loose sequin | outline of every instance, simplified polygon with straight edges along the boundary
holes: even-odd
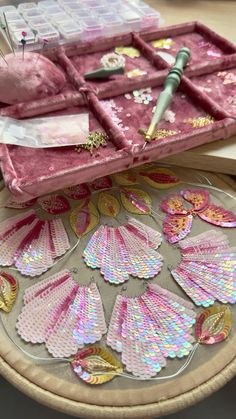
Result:
[[[133,47],[129,47],[123,46],[121,47],[116,47],[115,49],[115,53],[119,55],[125,55],[131,58],[136,58],[140,57],[140,53],[139,50]]]
[[[172,49],[170,48],[174,45],[174,41],[170,38],[166,38],[168,39],[161,39],[152,41],[151,43],[154,48],[167,49]]]

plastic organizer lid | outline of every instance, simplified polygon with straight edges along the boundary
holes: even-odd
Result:
[[[36,29],[38,27],[49,23],[47,19],[44,18],[46,17],[34,17],[36,18],[32,18],[28,20],[28,23],[31,27]]]
[[[0,7],[0,15],[3,16],[3,13],[9,12],[11,11],[12,12],[17,10],[15,6],[9,5],[10,6],[6,6]]]
[[[4,13],[6,14],[5,15],[8,23],[12,22],[21,21],[23,20],[21,15],[16,11],[8,11]]]
[[[43,16],[42,12],[43,11],[37,8],[33,9],[31,9],[24,12],[23,13],[24,18],[27,20],[33,17],[41,16],[41,17]]]
[[[115,25],[115,26],[119,25],[119,26],[124,24],[124,23],[123,19],[114,12],[113,13],[107,14],[103,16],[101,16],[102,21],[104,24],[104,26],[111,26]]]
[[[37,6],[36,3],[32,2],[28,2],[30,3],[22,3],[18,5],[18,10],[21,14],[24,11],[34,8],[38,7]]]
[[[160,14],[159,12],[154,10],[150,7],[146,5],[146,7],[143,7],[139,9],[137,6],[137,8],[141,15],[147,17],[156,17],[160,18]]]
[[[95,7],[91,10],[97,14],[101,16],[108,15],[116,12],[115,11],[114,9],[109,7],[109,8],[106,6],[108,5],[104,6]]]
[[[10,33],[11,32],[17,32],[21,31],[21,32],[25,31],[23,32],[28,32],[30,29],[26,22],[23,19],[22,21],[10,22],[8,26],[9,26]]]
[[[72,12],[77,11],[81,10],[81,5],[77,3],[73,2],[69,3],[68,3],[63,6],[66,11],[70,13],[74,13]]]
[[[80,11],[73,13],[72,15],[74,19],[83,21],[84,20],[88,19],[88,21],[91,17],[95,17],[93,13],[89,12],[89,10],[85,11],[84,10],[80,10]]]
[[[50,24],[44,24],[46,25],[42,25],[37,28],[37,36],[39,41],[43,41],[47,40],[49,42],[54,42],[58,40],[59,40],[60,36],[58,31]]]
[[[66,23],[64,22],[72,21],[72,19],[70,15],[64,12],[60,12],[62,13],[50,16],[50,21],[55,25],[57,25],[61,23]]]
[[[57,4],[55,0],[43,0],[38,2],[38,7],[41,9],[47,9],[53,6],[56,6]]]
[[[67,21],[69,22],[62,23],[57,27],[63,38],[68,39],[75,38],[75,36],[78,40],[79,36],[83,33],[83,30],[81,26],[77,23],[73,21]]]
[[[89,19],[84,19],[82,22],[85,29],[94,30],[101,30],[103,29],[103,25],[101,21],[99,19],[93,18],[87,18]]]
[[[45,11],[45,13],[47,16],[50,15],[56,15],[62,12],[64,12],[64,11],[61,7],[56,5],[57,6],[48,7],[47,11]]]

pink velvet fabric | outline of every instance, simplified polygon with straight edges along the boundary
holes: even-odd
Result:
[[[222,78],[217,75],[222,69],[235,74],[236,62],[236,47],[229,42],[202,25],[194,22],[161,29],[157,31],[139,34],[131,34],[79,45],[70,45],[63,48],[50,49],[44,53],[56,63],[66,76],[66,84],[62,92],[52,97],[11,106],[0,106],[0,115],[24,118],[46,114],[50,116],[59,114],[89,112],[91,131],[98,130],[105,132],[110,136],[106,147],[98,149],[92,156],[85,150],[78,154],[73,147],[67,147],[37,150],[22,147],[1,145],[0,150],[1,165],[6,183],[14,195],[24,200],[65,187],[88,181],[101,176],[119,171],[208,142],[227,137],[236,132],[235,107],[233,100],[228,98],[235,95],[235,86],[223,84]],[[151,40],[163,38],[168,37],[174,40],[173,50],[167,50],[175,55],[179,47],[185,45],[191,48],[192,60],[185,72],[179,91],[175,94],[170,109],[175,113],[176,121],[172,124],[163,120],[157,128],[176,131],[176,134],[147,144],[138,132],[139,128],[148,128],[152,114],[152,110],[170,67],[156,54],[156,50],[151,45]],[[139,49],[141,56],[133,59],[126,57],[126,71],[136,68],[147,71],[147,75],[131,79],[125,75],[115,76],[109,81],[95,81],[86,83],[83,77],[84,73],[100,66],[100,59],[103,54],[114,51],[115,46],[131,45]],[[134,102],[133,90],[151,86],[153,100],[147,105]],[[185,120],[211,114],[217,120],[212,124],[196,130]],[[108,107],[110,99],[114,102],[112,110]],[[124,96],[128,91],[132,95],[130,100]],[[114,106],[119,108],[119,112],[114,114]],[[208,49],[214,52],[212,56],[207,53]],[[209,92],[209,83],[212,87]],[[202,47],[198,45],[203,42]]]

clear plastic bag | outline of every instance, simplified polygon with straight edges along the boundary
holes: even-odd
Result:
[[[11,144],[20,146],[37,148],[60,147],[87,143],[89,134],[89,115],[86,113],[76,115],[64,115],[55,117],[41,118],[37,118],[25,120],[18,120],[6,117],[0,117],[0,143],[7,144]]]

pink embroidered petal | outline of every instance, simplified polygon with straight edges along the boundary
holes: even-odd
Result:
[[[119,284],[128,280],[130,275],[140,278],[153,278],[161,271],[163,263],[163,258],[156,250],[161,243],[161,239],[160,234],[151,228],[146,226],[142,223],[132,219],[127,224],[117,227],[100,226],[91,238],[83,253],[84,260],[87,265],[92,268],[99,268],[105,280],[113,284]]]
[[[70,205],[68,201],[63,195],[56,194],[54,195],[50,195],[38,198],[38,202],[42,209],[47,212],[51,214],[56,215],[61,214],[70,210]]]
[[[14,264],[19,271],[23,275],[33,276],[40,275],[54,265],[55,258],[64,254],[69,247],[69,240],[62,221],[58,218],[54,224],[53,220],[40,220],[33,209],[25,213],[19,214],[4,221],[0,225],[1,250],[0,255],[0,265],[5,266],[10,266]]]
[[[168,214],[185,215],[189,212],[188,211],[184,206],[184,201],[181,195],[181,194],[176,193],[172,193],[167,195],[161,202],[160,207],[162,211]]]
[[[227,227],[229,228],[236,227],[236,215],[232,212],[221,207],[216,205],[210,204],[206,209],[198,213],[198,216],[203,220],[214,225],[216,225],[222,227]]]
[[[194,237],[183,240],[179,245],[182,257],[181,261],[175,269],[170,272],[176,281],[197,306],[202,306],[207,307],[213,304],[217,300],[223,303],[230,303],[232,304],[236,302],[236,247],[229,247],[229,242],[227,236],[220,231],[210,230]]]
[[[91,193],[87,185],[87,184],[83,183],[85,184],[80,184],[75,186],[69,187],[64,189],[63,191],[68,197],[72,199],[77,200],[89,197]]]
[[[142,295],[133,298],[120,295],[117,296],[108,331],[107,340],[107,345],[111,346],[115,351],[121,352],[121,360],[125,364],[127,371],[140,378],[147,379],[156,375],[166,364],[166,358],[182,357],[188,355],[192,348],[193,337],[191,335],[191,330],[192,326],[195,322],[195,314],[192,304],[155,284],[148,284],[147,289]]]
[[[193,216],[191,215],[182,216],[180,215],[170,215],[168,214],[165,218],[163,222],[163,232],[165,235],[168,242],[172,244],[176,243],[184,238],[190,233],[192,225],[193,220]]]
[[[95,190],[106,189],[108,189],[112,187],[112,180],[109,176],[105,176],[98,179],[97,179],[90,184],[91,188]]]
[[[201,189],[187,189],[181,191],[181,195],[182,195],[184,199],[193,205],[195,211],[200,211],[205,208],[208,204],[209,200],[209,194],[207,190]]]

